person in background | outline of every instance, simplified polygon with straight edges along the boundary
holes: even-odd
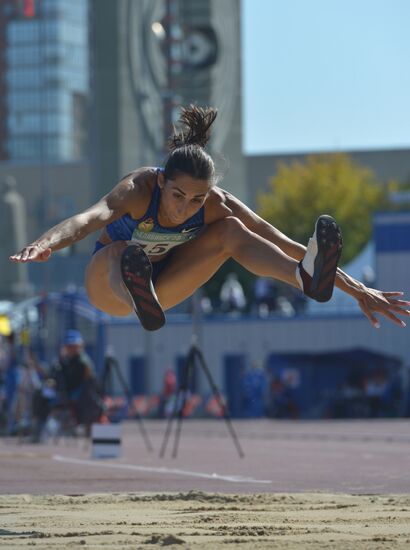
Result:
[[[297,383],[297,374],[294,372],[284,372],[280,373],[275,373],[270,383],[270,397],[269,412],[272,417],[282,419],[295,419],[300,417],[300,413],[295,390]]]
[[[377,418],[385,416],[387,409],[389,386],[389,382],[387,374],[383,369],[377,369],[370,373],[365,381],[364,392],[368,404],[370,417]]]
[[[220,294],[221,309],[225,312],[240,312],[244,310],[247,304],[243,288],[236,274],[237,273],[229,273],[221,287]]]
[[[257,313],[259,317],[266,317],[277,308],[278,289],[276,282],[272,279],[264,277],[256,277],[254,284],[254,299]]]
[[[13,414],[17,433],[21,436],[29,435],[35,430],[34,403],[36,394],[41,388],[45,373],[43,369],[38,362],[32,350],[25,349],[22,358],[17,367],[17,383],[13,405]]]
[[[4,377],[5,414],[6,418],[6,433],[9,435],[14,435],[15,433],[16,426],[14,414],[15,406],[15,400],[18,384],[18,377],[19,361],[16,343],[16,337],[14,332],[10,332],[12,333],[6,337],[4,343],[4,355],[3,359]]]
[[[99,407],[97,398],[97,383],[92,362],[90,358],[86,353],[84,349],[84,341],[82,335],[78,330],[71,329],[66,332],[61,349],[58,363],[52,368],[51,377],[55,379],[56,383],[56,389],[59,395],[60,405],[68,405],[74,416],[75,423],[85,425],[88,434],[92,422],[98,418],[99,414],[97,410]]]
[[[265,416],[265,403],[267,387],[267,377],[264,369],[260,367],[258,363],[254,362],[251,367],[251,369],[244,372],[241,383],[242,391],[242,405],[244,416],[252,418],[259,418]]]
[[[163,381],[163,385],[160,397],[159,410],[158,414],[160,418],[164,418],[167,416],[170,402],[171,402],[175,395],[177,390],[177,378],[174,370],[169,367],[165,371]]]

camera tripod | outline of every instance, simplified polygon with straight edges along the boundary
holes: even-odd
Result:
[[[207,365],[203,354],[197,343],[197,338],[195,333],[192,338],[192,343],[188,352],[181,379],[175,398],[173,410],[169,417],[160,452],[160,458],[164,457],[171,431],[173,419],[177,417],[177,422],[172,457],[176,458],[178,450],[180,436],[185,406],[194,369],[197,361],[207,379],[213,394],[218,404],[221,408],[229,432],[240,457],[243,458],[244,454],[233,426],[231,420],[227,407],[223,399]]]
[[[110,386],[112,386],[112,374],[115,373],[123,391],[123,392],[127,399],[129,409],[133,397],[129,387],[124,378],[116,358],[110,355],[105,356],[104,368],[101,381],[101,388],[104,395]],[[141,434],[148,451],[152,453],[153,449],[150,441],[141,416],[139,412],[135,410],[135,417],[138,423]]]

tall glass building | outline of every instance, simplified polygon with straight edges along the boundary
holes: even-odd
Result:
[[[2,56],[1,96],[3,123],[0,133],[0,160],[39,162],[63,162],[78,161],[87,155],[87,121],[89,85],[88,32],[88,0],[0,0],[2,25],[0,29]]]

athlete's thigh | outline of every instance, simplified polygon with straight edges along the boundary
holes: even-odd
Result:
[[[189,242],[180,246],[175,250],[166,266],[161,272],[155,284],[156,293],[163,309],[168,309],[183,301],[190,296],[213,275],[226,260],[228,256],[220,240],[217,224],[213,224],[205,229],[201,235]]]
[[[95,307],[112,315],[119,315],[121,316],[131,314],[132,308],[119,299],[113,291],[111,287],[110,276],[110,272],[113,263],[117,263],[119,269],[121,254],[127,243],[122,242],[116,242],[101,249],[92,256],[85,272],[85,286],[89,300]]]

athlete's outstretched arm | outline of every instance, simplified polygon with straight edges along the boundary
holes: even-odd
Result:
[[[10,260],[16,262],[24,262],[33,261],[40,262],[47,261],[51,255],[52,251],[61,249],[81,240],[91,233],[105,226],[105,225],[118,218],[125,213],[127,199],[134,187],[134,182],[132,178],[128,177],[118,183],[110,193],[103,197],[96,203],[84,211],[73,216],[65,220],[48,230],[43,235],[14,255],[10,256]]]
[[[335,285],[343,291],[356,299],[362,311],[375,328],[379,328],[380,324],[375,316],[376,312],[383,315],[400,326],[405,327],[405,322],[398,318],[396,314],[410,316],[410,311],[406,308],[410,306],[410,301],[399,300],[399,297],[403,296],[403,292],[386,292],[375,289],[369,288],[338,268],[335,281]],[[294,241],[285,235],[276,228],[264,220],[235,197],[224,191],[225,204],[231,211],[233,215],[241,220],[246,226],[250,230],[278,246],[289,256],[299,261],[304,257],[306,247]]]

